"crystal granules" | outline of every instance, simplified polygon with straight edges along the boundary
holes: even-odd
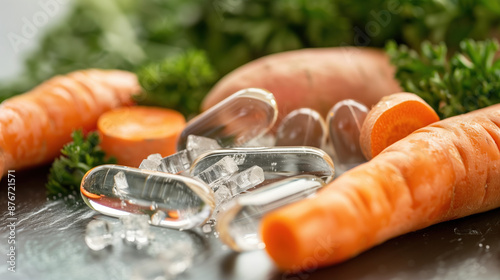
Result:
[[[149,243],[149,223],[150,217],[147,215],[126,215],[128,216],[119,217],[122,225],[122,232],[121,236],[126,244],[130,244],[135,246],[139,249],[145,246]]]
[[[112,231],[111,233],[111,228],[108,222],[103,220],[91,220],[87,225],[85,235],[85,242],[89,248],[95,251],[101,250],[108,246],[112,244],[113,238]]]

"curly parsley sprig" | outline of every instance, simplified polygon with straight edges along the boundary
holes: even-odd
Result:
[[[395,42],[389,42],[386,46],[386,50],[390,57],[393,64],[397,66],[396,76],[404,90],[418,94],[435,109],[441,118],[445,118],[465,113],[492,105],[500,102],[500,60],[494,58],[499,47],[498,42],[494,40],[478,41],[467,39],[460,43],[458,52],[450,56],[444,43],[433,45],[428,42],[422,43],[420,53],[410,49],[406,45],[397,46]]]
[[[113,158],[106,158],[105,154],[99,147],[100,140],[98,133],[94,132],[89,133],[85,139],[82,130],[72,132],[73,142],[66,144],[61,151],[62,155],[53,162],[46,187],[48,198],[66,197],[71,195],[77,198],[81,197],[78,194],[81,181],[86,172],[92,168],[99,165],[114,163],[117,161]]]

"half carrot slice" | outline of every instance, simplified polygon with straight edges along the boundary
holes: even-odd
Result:
[[[370,111],[366,117],[360,133],[360,143],[363,154],[369,160],[377,155],[387,147],[418,129],[440,120],[436,113],[423,99],[416,95],[411,93],[397,93],[382,98]]]
[[[176,142],[179,135],[185,127],[186,123],[184,116],[180,113],[176,111],[168,109],[151,107],[136,106],[134,107],[124,107],[112,110],[104,114],[99,118],[97,126],[101,137],[101,147],[107,154],[116,158],[119,164],[137,167],[149,154],[159,153],[164,157],[172,154],[176,152]]]

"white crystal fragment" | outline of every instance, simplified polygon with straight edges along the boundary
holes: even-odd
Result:
[[[232,156],[233,160],[235,161],[237,165],[241,165],[245,162],[246,154],[244,153],[237,153],[233,155]]]
[[[258,166],[253,166],[245,170],[237,173],[236,173],[227,180],[226,184],[231,192],[233,196],[238,194],[258,185],[265,180],[264,172],[262,168]]]
[[[189,157],[191,161],[193,161],[200,155],[205,152],[206,152],[223,148],[218,144],[219,143],[215,140],[210,138],[199,136],[193,135],[189,135],[187,139],[187,145],[186,149],[189,153]]]
[[[126,177],[125,173],[123,171],[119,171],[113,178],[114,179],[113,192],[117,197],[124,198],[129,192],[129,186]]]
[[[208,184],[212,187],[218,185],[238,171],[238,167],[236,163],[232,157],[226,156],[211,166],[207,168],[202,172],[198,174],[195,178],[199,179]]]
[[[161,163],[159,163],[153,160],[148,159],[144,159],[141,163],[139,167],[141,169],[149,170],[154,171],[158,171],[159,168]]]
[[[216,192],[215,190],[215,195],[216,207],[220,205],[225,202],[229,201],[232,196],[232,195],[229,189],[224,185],[220,185]]]
[[[151,216],[151,224],[154,225],[160,225],[163,220],[167,217],[167,215],[164,211],[158,210],[152,215]]]
[[[156,161],[154,162],[160,163],[163,157],[158,153],[154,153],[156,154],[151,154],[146,158],[149,160]]]
[[[130,215],[119,217],[122,225],[122,237],[125,243],[136,246],[139,249],[145,246],[149,243],[149,223],[150,217],[147,215],[136,215],[132,214]]]
[[[160,167],[160,166],[162,163],[162,157],[159,153],[155,153],[148,156],[146,160],[145,158],[141,163],[139,167],[141,169],[143,169],[155,171],[159,171]]]
[[[159,171],[167,172],[168,173],[172,174],[176,174],[189,169],[191,165],[191,161],[189,157],[188,152],[187,150],[182,150],[172,155],[166,157],[161,160],[162,161],[159,167]]]
[[[85,235],[85,241],[88,247],[94,251],[98,251],[103,249],[110,245],[111,245],[113,236],[111,232],[109,223],[104,220],[93,220],[87,224]]]

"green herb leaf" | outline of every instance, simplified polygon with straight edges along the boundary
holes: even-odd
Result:
[[[53,162],[46,187],[48,197],[52,199],[63,197],[73,196],[76,200],[80,197],[79,192],[79,188],[83,177],[87,171],[96,166],[104,164],[108,164],[117,162],[114,158],[107,159],[104,152],[99,147],[100,140],[97,132],[90,132],[85,139],[83,132],[79,130],[72,133],[73,142],[66,144],[61,151],[62,155]]]
[[[174,109],[182,113],[187,117],[197,114],[202,100],[214,83],[217,76],[204,51],[196,50],[190,50],[180,54],[169,57],[157,63],[152,63],[140,68],[137,72],[138,78],[140,83],[143,88],[143,93],[136,97],[139,104],[146,105],[160,106]]]
[[[500,102],[500,62],[494,58],[499,46],[498,42],[493,40],[481,41],[477,42],[471,39],[461,41],[459,51],[451,56],[449,55],[445,44],[433,45],[427,42],[422,43],[420,54],[404,45],[399,46],[394,42],[389,42],[386,46],[386,50],[390,57],[392,62],[397,67],[396,76],[404,90],[415,93],[420,96],[430,105],[434,108],[441,118],[445,118],[483,108]]]

